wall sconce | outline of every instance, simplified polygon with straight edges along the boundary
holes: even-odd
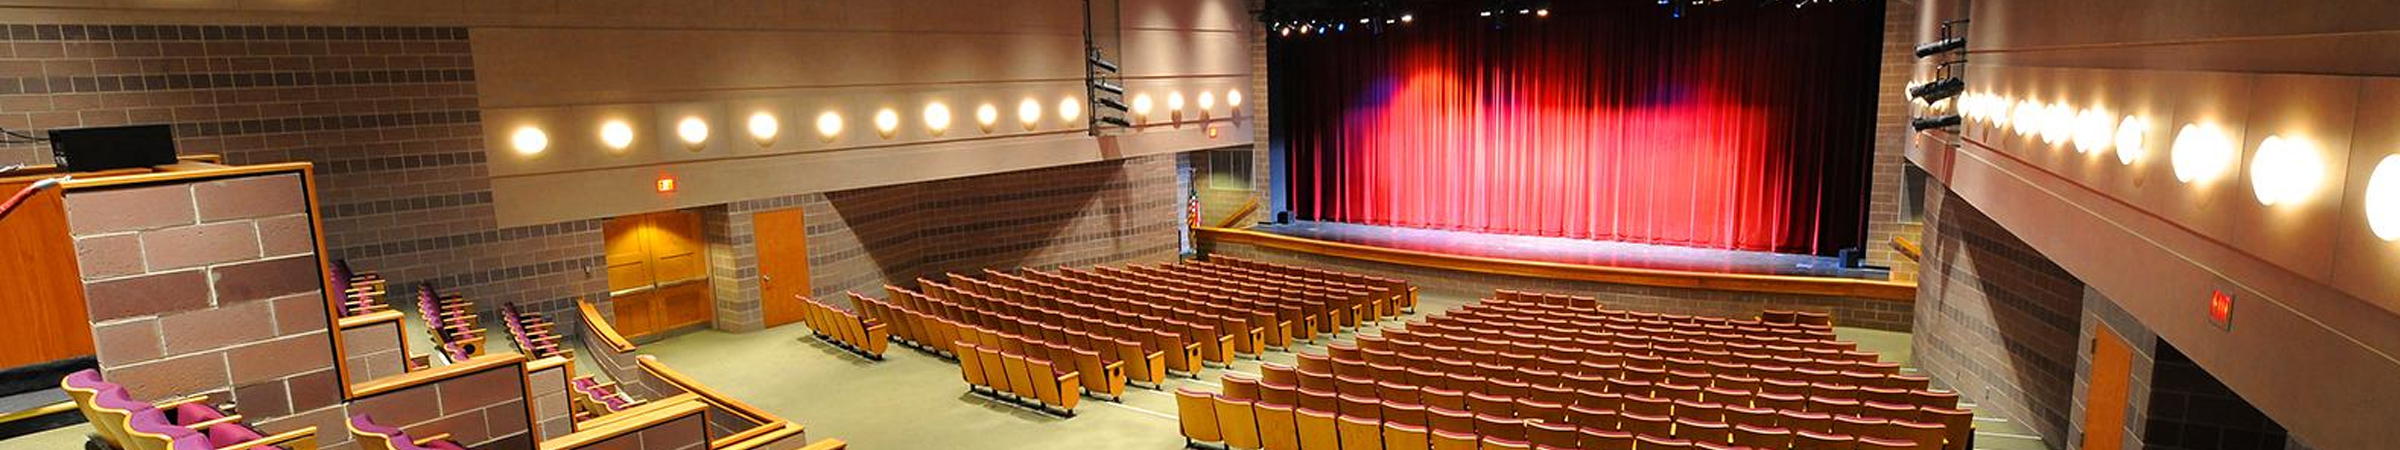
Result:
[[[1063,121],[1071,124],[1079,120],[1081,116],[1083,105],[1075,96],[1069,96],[1062,99],[1058,107],[1059,116]]]
[[[1215,105],[1215,95],[1209,91],[1202,91],[1197,94],[1196,98],[1197,106],[1201,111],[1203,119],[1208,117]]]
[[[2061,145],[2067,142],[2072,135],[2075,119],[2073,109],[2064,103],[2053,103],[2042,111],[2042,124],[2040,135],[2042,141],[2051,145]]]
[[[2311,196],[2323,180],[2325,168],[2323,159],[2314,143],[2303,138],[2272,135],[2265,139],[2253,157],[2250,173],[2255,196],[2261,204],[2267,206],[2301,202]]]
[[[2229,166],[2233,158],[2234,146],[2222,130],[2214,124],[2186,124],[2177,134],[2170,150],[2170,159],[2178,180],[2187,183],[2198,183],[2212,180]]]
[[[2115,134],[2114,145],[2120,162],[2124,165],[2131,165],[2137,162],[2146,155],[2146,134],[2149,130],[2149,126],[2145,119],[2128,114],[2118,126]]]
[[[515,151],[524,156],[532,156],[537,155],[545,151],[549,143],[546,133],[537,127],[526,126],[520,128],[511,135],[511,143]]]
[[[2115,123],[2111,120],[2114,116],[2104,109],[2099,107],[2085,108],[2074,120],[2074,130],[2071,140],[2078,153],[2105,153],[2111,145],[2115,134]]]
[[[2400,241],[2400,155],[2387,155],[2374,169],[2365,188],[2364,207],[2371,231],[2379,238],[2385,241]]]
[[[822,141],[831,142],[839,136],[844,126],[844,121],[839,113],[832,111],[825,111],[816,118],[815,125]]]
[[[951,124],[952,116],[950,111],[945,104],[937,101],[929,104],[924,110],[922,116],[932,136],[941,136]]]
[[[982,131],[987,134],[991,133],[995,130],[997,122],[999,118],[999,113],[996,107],[989,103],[985,103],[977,107],[976,114],[976,119]]]
[[[1018,118],[1025,131],[1035,131],[1042,116],[1041,104],[1036,99],[1028,98],[1021,101],[1017,109]]]
[[[626,150],[634,140],[635,134],[631,127],[623,121],[611,121],[604,124],[601,129],[601,137],[604,145],[614,150]]]
[[[894,137],[899,125],[899,119],[896,112],[889,108],[885,108],[878,111],[873,119],[874,123],[880,136],[885,139],[890,139]]]
[[[2020,137],[2035,138],[2042,127],[2042,119],[2043,111],[2042,106],[2028,100],[2019,100],[2012,111],[2012,121],[2016,132]]]
[[[685,145],[687,150],[696,151],[703,149],[709,134],[709,127],[705,121],[697,117],[687,117],[680,121],[677,127],[677,135]]]
[[[1171,91],[1167,98],[1167,104],[1169,118],[1173,122],[1181,122],[1183,119],[1185,100],[1180,91]]]
[[[1153,99],[1147,94],[1139,94],[1133,99],[1131,105],[1136,116],[1146,122],[1147,117],[1153,108]]]
[[[780,124],[772,114],[767,112],[757,112],[750,116],[748,123],[748,130],[756,142],[763,147],[769,147],[773,145],[780,131]]]

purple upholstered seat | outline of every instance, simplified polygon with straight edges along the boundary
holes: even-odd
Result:
[[[65,382],[71,387],[96,391],[93,401],[95,406],[132,413],[156,408],[155,405],[133,399],[128,392],[119,385],[100,380],[97,371],[88,369],[70,375]],[[172,410],[163,411],[171,424],[184,425],[199,423],[226,417],[225,413],[213,407],[194,402],[176,405]]]
[[[357,414],[350,417],[350,426],[355,432],[383,436],[390,445],[392,450],[464,450],[461,446],[453,442],[446,440],[433,441],[421,446],[414,443],[414,439],[403,430],[374,422],[370,417],[364,414]]]

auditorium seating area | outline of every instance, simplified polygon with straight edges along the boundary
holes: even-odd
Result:
[[[803,316],[802,322],[811,330],[814,336],[871,359],[881,360],[890,340],[891,333],[889,323],[856,313],[838,306],[821,302],[802,295],[796,299],[801,305]]]
[[[333,290],[340,293],[340,311],[343,316],[354,316],[388,310],[389,306],[385,301],[386,281],[374,272],[354,272],[345,260],[334,260],[329,268],[329,277]]]
[[[488,333],[475,312],[473,303],[460,296],[439,294],[431,284],[420,284],[417,289],[417,308],[426,338],[438,350],[434,353],[452,363],[466,360],[484,354]]]
[[[134,400],[123,386],[102,380],[98,370],[85,370],[68,375],[61,383],[61,387],[73,400],[77,408],[96,431],[94,438],[117,449],[133,450],[246,450],[271,447],[289,450],[313,450],[317,448],[316,429],[310,426],[267,436],[243,421],[244,417],[209,404],[209,397],[197,396],[155,404]]]
[[[1957,393],[1931,390],[1927,377],[1899,374],[1898,366],[1835,338],[1825,317],[1777,310],[1752,320],[1608,310],[1597,299],[1501,290],[1485,300],[1327,347],[1327,354],[1301,354],[1297,366],[1266,364],[1260,377],[1225,374],[1222,392],[1176,391],[1185,437],[1242,449],[1318,449],[1526,448],[1623,450],[1637,448],[1874,449],[1971,450],[1971,412],[1959,409]]]

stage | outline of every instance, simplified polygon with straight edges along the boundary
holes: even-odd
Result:
[[[1842,278],[1881,280],[1889,278],[1887,269],[1842,269],[1836,257],[1713,249],[1549,237],[1511,235],[1324,222],[1296,221],[1285,224],[1260,224],[1250,230],[1297,238],[1447,255],[1575,265],[1706,273]]]

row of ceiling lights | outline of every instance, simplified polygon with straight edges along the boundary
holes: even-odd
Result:
[[[535,156],[547,151],[550,143],[548,132],[537,126],[523,126],[511,133],[511,147],[522,156]],[[699,116],[686,116],[679,121],[675,129],[677,137],[691,151],[703,148],[710,137],[709,121]],[[761,146],[771,146],[780,134],[781,122],[772,112],[760,111],[749,116],[746,126],[753,140]],[[611,120],[602,124],[599,130],[601,142],[612,150],[624,150],[632,146],[637,132],[625,120]],[[926,104],[921,115],[927,130],[935,136],[941,136],[953,123],[952,111],[945,102],[936,101]],[[844,132],[847,123],[840,112],[828,110],[817,115],[814,125],[821,141],[832,142]],[[1025,131],[1036,131],[1043,116],[1041,101],[1028,97],[1017,105],[1017,118]],[[901,126],[900,114],[889,107],[876,111],[871,120],[881,138],[893,139]],[[1070,96],[1059,100],[1056,110],[1059,120],[1068,123],[1079,123],[1085,105],[1078,97]],[[1000,116],[997,105],[985,103],[976,108],[975,119],[984,133],[996,132]],[[1155,101],[1145,92],[1133,98],[1133,113],[1144,117],[1153,111]],[[1217,97],[1213,91],[1201,91],[1196,96],[1197,108],[1206,113],[1214,109]],[[1165,100],[1171,114],[1180,112],[1186,107],[1182,91],[1170,91]],[[1239,109],[1243,100],[1240,90],[1228,90],[1223,94],[1228,108]]]
[[[1985,93],[1969,93],[1958,98],[1957,109],[1966,119],[2053,145],[2071,146],[2078,153],[2103,154],[2113,150],[2122,165],[2133,165],[2147,157],[2145,143],[2154,127],[2149,119],[2133,114],[2118,116],[2100,105],[2079,109],[2064,103],[2046,103]],[[2259,203],[2266,206],[2299,204],[2313,197],[2326,179],[2327,164],[2317,143],[2304,136],[2276,134],[2266,137],[2252,155],[2250,174],[2252,192]],[[2207,183],[2220,177],[2234,165],[2240,147],[2219,124],[2205,122],[2182,124],[2171,141],[2168,158],[2177,179],[2186,184]],[[2365,194],[2366,215],[2373,233],[2387,241],[2400,241],[2400,154],[2383,157],[2371,175]]]

